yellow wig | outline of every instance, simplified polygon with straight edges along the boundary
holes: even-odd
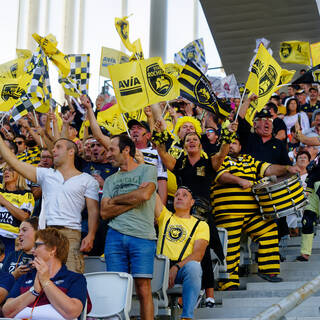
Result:
[[[202,131],[200,122],[196,119],[190,116],[186,116],[179,118],[175,126],[174,131],[173,130],[174,135],[178,137],[178,133],[180,128],[184,123],[188,122],[192,123],[195,128],[196,132],[200,137],[202,132]]]

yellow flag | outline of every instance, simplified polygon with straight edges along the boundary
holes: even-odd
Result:
[[[273,92],[277,90],[277,86],[279,83],[281,72],[281,68],[274,58],[270,54],[264,46],[260,44],[258,51],[250,72],[248,80],[246,84],[246,88],[250,91],[249,96],[253,93],[258,95],[258,99],[250,104],[247,112],[245,118],[252,126],[255,113],[261,111],[269,100]]]
[[[132,61],[142,59],[144,59],[144,57],[143,53],[140,39],[137,39],[133,44],[134,49],[133,53],[130,58],[129,60]]]
[[[119,134],[123,132],[126,132],[126,127],[124,123],[125,122],[127,123],[130,119],[135,119],[139,121],[146,121],[146,117],[143,111],[144,110],[139,110],[132,112],[128,113],[124,113],[122,119],[121,112],[121,111],[117,103],[111,107],[106,110],[103,111],[98,113],[97,118],[98,123],[101,124],[113,135]]]
[[[179,95],[179,83],[175,77],[164,72],[164,66],[161,57],[154,57],[149,59],[139,60],[123,64],[110,66],[108,67],[116,97],[121,111],[124,112],[130,112],[144,108],[144,107],[158,102],[176,99]]]
[[[297,41],[288,41],[284,42],[280,42],[280,49],[279,53],[281,61],[281,62],[286,63],[292,63],[299,64],[310,65],[310,46],[309,42]]]
[[[66,78],[69,75],[70,71],[70,62],[68,57],[69,56],[64,54],[59,50],[57,48],[57,42],[55,37],[51,34],[47,35],[46,37],[42,37],[40,36],[36,33],[35,33],[31,35],[33,36],[33,37],[41,47],[50,60],[57,66],[62,76],[62,78]]]
[[[318,42],[310,45],[312,60],[312,65],[315,66],[319,64],[320,64],[320,42]]]
[[[127,16],[123,18],[115,18],[115,26],[118,33],[122,41],[125,46],[130,52],[134,52],[134,45],[130,42],[129,37],[129,23],[127,20],[128,17]]]
[[[105,47],[101,47],[100,71],[100,76],[107,77],[105,78],[110,78],[110,76],[108,70],[108,66],[116,64],[120,64],[129,62],[129,56],[122,52],[117,50]]]
[[[165,68],[165,72],[174,76],[177,78],[179,77],[183,68],[183,66],[175,63],[168,63],[164,66]]]
[[[296,71],[297,70],[290,70],[282,69],[281,72],[280,77],[280,81],[279,85],[281,85],[289,83],[292,79]]]
[[[17,59],[15,59],[0,65],[0,78],[18,78],[23,75],[25,74],[24,68],[26,60],[30,58],[32,54],[30,50],[28,50],[16,49]]]

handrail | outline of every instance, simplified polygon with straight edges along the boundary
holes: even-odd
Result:
[[[319,290],[320,290],[320,275],[308,282],[292,293],[283,299],[278,302],[279,303],[274,304],[251,319],[252,320],[276,320],[280,318],[300,304],[305,300],[311,295]]]

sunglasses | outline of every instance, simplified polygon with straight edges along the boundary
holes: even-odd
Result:
[[[212,129],[208,129],[207,131],[206,129],[206,133],[214,133],[216,132]]]
[[[24,141],[16,141],[15,143],[18,145],[20,145],[24,143]]]
[[[46,244],[43,242],[35,242],[34,245],[34,249],[37,249],[39,246],[44,245]]]
[[[92,148],[94,148],[96,146],[100,147],[102,145],[95,143],[94,143],[89,146]]]

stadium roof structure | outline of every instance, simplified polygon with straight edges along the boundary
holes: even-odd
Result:
[[[313,43],[320,41],[320,17],[317,2],[320,6],[320,1],[314,0],[303,1],[299,0],[216,0],[200,0],[209,26],[220,56],[221,61],[226,74],[234,73],[239,84],[247,82],[249,64],[254,54],[254,50],[256,45],[256,39],[263,37],[271,41],[269,46],[273,51],[273,57],[280,63],[279,51],[280,42],[293,40],[306,41]],[[308,68],[308,66],[295,64],[287,64],[279,63],[283,68],[299,70]],[[295,78],[300,74],[297,72]]]

